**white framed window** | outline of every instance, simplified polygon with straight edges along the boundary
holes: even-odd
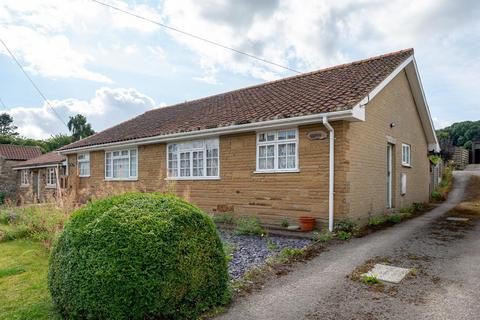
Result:
[[[29,177],[30,171],[28,170],[21,170],[21,186],[29,186]]]
[[[89,177],[90,175],[90,154],[88,153],[82,153],[77,155],[77,161],[78,171],[79,177]]]
[[[402,165],[407,166],[411,166],[411,146],[407,144],[402,144]]]
[[[167,179],[219,179],[219,138],[214,139],[188,141],[180,143],[172,143],[167,145]]]
[[[257,143],[256,172],[294,172],[298,171],[298,130],[294,128],[288,129],[274,131],[262,132],[257,134]]]
[[[105,180],[133,180],[137,179],[138,163],[138,151],[135,147],[135,149],[127,149],[108,151],[105,152]]]
[[[49,187],[56,187],[56,168],[52,167],[46,169],[46,186]]]

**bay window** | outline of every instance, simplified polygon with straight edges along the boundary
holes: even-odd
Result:
[[[167,177],[174,179],[198,179],[219,178],[219,141],[217,137],[216,139],[200,140],[189,141],[185,142],[168,144],[167,149]]]
[[[77,154],[78,172],[80,177],[89,177],[90,175],[90,154],[88,153],[85,153],[81,154]]]
[[[21,186],[28,186],[29,184],[29,177],[30,171],[28,170],[21,170]]]
[[[105,153],[105,180],[133,180],[137,178],[138,162],[138,153],[137,149],[121,149],[123,150],[107,151]]]
[[[283,130],[279,130],[257,133],[257,172],[290,172],[298,170],[298,133],[297,129],[287,129]]]

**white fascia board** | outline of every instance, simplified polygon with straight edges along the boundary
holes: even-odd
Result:
[[[26,166],[11,168],[14,170],[20,170],[33,169],[37,169],[53,167],[57,167],[59,165],[63,165],[60,163],[56,164],[54,164],[31,166]]]
[[[282,127],[304,125],[318,123],[322,123],[324,117],[326,117],[331,121],[347,120],[348,121],[364,121],[365,117],[363,108],[356,106],[352,109],[294,117],[271,120],[232,126],[208,129],[150,137],[126,141],[122,141],[83,147],[60,151],[59,153],[64,155],[87,151],[91,151],[129,147],[148,144],[172,142],[193,139],[199,139],[223,135],[262,130],[278,129]]]

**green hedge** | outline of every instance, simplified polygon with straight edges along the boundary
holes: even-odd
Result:
[[[50,259],[48,281],[54,304],[65,318],[112,319],[138,319],[153,318],[186,319],[195,318],[201,313],[228,300],[228,277],[226,261],[221,242],[211,219],[198,208],[176,197],[158,194],[127,193],[123,195],[107,198],[87,205],[76,212],[53,248]]]

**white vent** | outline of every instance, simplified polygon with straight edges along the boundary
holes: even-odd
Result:
[[[402,173],[401,176],[401,195],[405,195],[407,191],[407,177],[406,173]]]

